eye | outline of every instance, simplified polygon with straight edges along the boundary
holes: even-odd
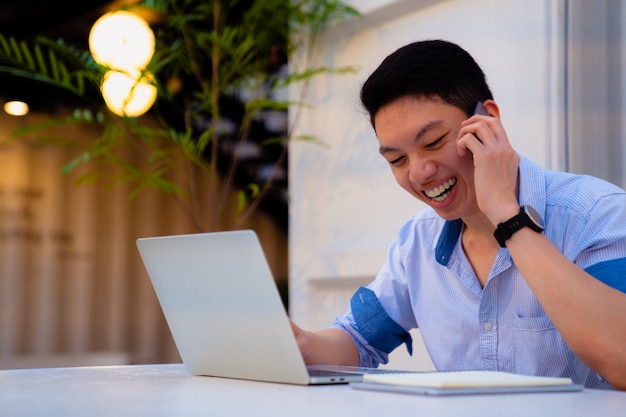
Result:
[[[436,140],[430,143],[425,146],[426,149],[436,149],[443,145],[443,141],[445,137],[444,135]]]
[[[394,159],[388,161],[389,164],[393,166],[398,166],[405,160],[405,156],[401,156]]]

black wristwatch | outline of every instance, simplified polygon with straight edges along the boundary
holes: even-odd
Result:
[[[528,227],[539,233],[543,232],[544,228],[545,228],[543,220],[537,211],[531,206],[524,205],[520,207],[520,211],[517,215],[506,221],[497,225],[494,235],[500,246],[504,248],[507,240],[516,232],[524,227]]]

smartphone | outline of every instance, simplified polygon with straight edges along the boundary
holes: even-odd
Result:
[[[477,103],[474,110],[474,115],[480,115],[489,116],[489,115],[486,109],[482,103],[483,102],[477,101]],[[481,139],[476,135],[475,135],[478,140],[478,141],[482,143]]]
[[[478,115],[480,115],[489,116],[489,115],[486,109],[482,103],[483,102],[478,101],[475,107],[474,112],[473,114]]]

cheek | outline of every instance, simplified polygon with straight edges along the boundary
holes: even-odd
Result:
[[[459,168],[463,173],[468,174],[471,178],[473,180],[474,167],[474,163],[472,154],[468,152],[468,154],[462,157],[459,157]]]
[[[473,159],[470,154],[469,158],[463,158],[459,160],[458,169],[461,177],[461,181],[465,184],[468,189],[473,190],[475,181],[474,180],[474,166]],[[474,193],[470,190],[470,194]]]
[[[464,173],[471,172],[473,175],[474,166],[473,157],[472,153],[468,151],[462,157],[458,152],[458,148],[455,146],[446,149],[446,159],[450,165],[456,167],[460,171]]]

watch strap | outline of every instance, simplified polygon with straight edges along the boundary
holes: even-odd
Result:
[[[524,227],[528,227],[537,232],[542,232],[543,228],[535,223],[528,215],[524,206],[521,206],[519,213],[508,220],[497,225],[496,229],[494,232],[494,236],[501,247],[506,247],[506,241],[516,232]]]

